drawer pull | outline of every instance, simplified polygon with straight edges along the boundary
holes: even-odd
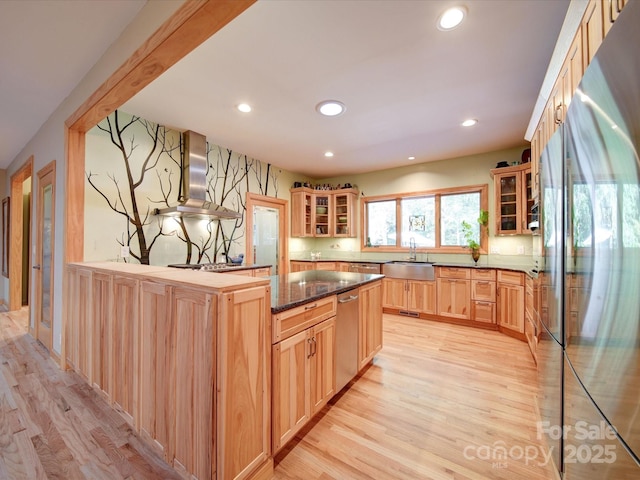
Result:
[[[312,304],[314,305],[305,306],[305,310],[309,310],[317,307],[317,303]]]

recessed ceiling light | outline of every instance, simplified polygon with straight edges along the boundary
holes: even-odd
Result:
[[[465,127],[470,127],[475,125],[479,122],[475,119],[468,119],[464,121],[463,121],[461,125]]]
[[[466,8],[462,6],[456,6],[458,7],[453,7],[447,10],[439,17],[438,22],[438,29],[445,31],[451,30],[457,27],[464,19],[466,15]]]
[[[316,106],[316,111],[321,114],[327,116],[335,116],[340,115],[346,111],[346,106],[342,102],[334,100],[327,100],[320,103]]]
[[[415,160],[415,156],[410,156],[409,155],[408,160]]]
[[[333,152],[328,151],[326,152],[325,152],[324,156],[328,158],[332,157],[334,156]]]
[[[247,113],[251,112],[252,109],[250,105],[245,103],[240,103],[242,104],[237,105],[237,108],[240,112]]]

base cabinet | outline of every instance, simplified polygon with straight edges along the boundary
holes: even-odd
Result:
[[[69,317],[65,327],[66,358],[75,369],[89,378],[96,389],[101,390],[146,442],[185,478],[239,480],[272,468],[271,449],[271,408],[270,289],[263,280],[236,285],[225,283],[223,292],[212,286],[174,281],[174,273],[160,272],[155,274],[141,266],[120,266],[106,263],[93,267],[70,265],[66,267]],[[134,273],[119,274],[118,267]],[[107,375],[97,376],[100,366]]]
[[[524,300],[525,296],[524,277],[522,273],[508,272],[499,271],[498,274],[497,297],[497,319],[499,327],[517,333],[524,341]]]
[[[383,327],[382,322],[382,287],[381,282],[377,282],[359,287],[359,303],[358,364],[360,369],[367,365],[382,348]]]
[[[328,401],[335,393],[335,316],[278,343],[272,346],[273,368],[273,449],[274,453],[283,447]]]
[[[391,309],[398,309],[401,313],[416,314],[424,313],[427,314],[436,314],[436,281],[431,281],[409,280],[385,277],[383,280],[383,299],[382,303],[383,307]]]

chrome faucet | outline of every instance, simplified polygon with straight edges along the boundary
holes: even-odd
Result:
[[[414,237],[411,237],[409,241],[409,260],[412,261],[416,261],[416,245]]]

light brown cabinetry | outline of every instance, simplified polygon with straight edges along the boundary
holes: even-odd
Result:
[[[272,467],[271,450],[271,403],[270,294],[267,280],[233,279],[229,276],[207,273],[194,273],[137,265],[104,264],[68,265],[66,271],[69,287],[69,312],[81,312],[71,315],[66,325],[68,347],[79,341],[78,349],[68,348],[68,361],[79,372],[79,364],[86,365],[88,372],[96,372],[100,364],[107,377],[94,376],[94,387],[104,389],[105,395],[146,442],[185,477],[217,479],[243,479]],[[88,329],[79,328],[84,322]]]
[[[274,453],[283,447],[335,393],[335,329],[336,297],[332,296],[274,315],[274,326],[272,351],[273,361],[273,372],[272,439]]]
[[[312,190],[308,189],[299,188],[291,190],[291,235],[294,237],[313,237],[315,232],[314,224],[315,218],[315,214],[314,199]]]
[[[310,389],[310,365],[308,359],[308,332],[304,330],[275,344],[272,348],[273,367],[272,384],[273,388],[272,423],[273,452],[275,453],[290,440],[311,419],[310,408],[310,401],[308,401],[308,393]]]
[[[271,394],[270,289],[265,285],[225,293],[218,297],[220,317],[217,330],[218,343],[217,347],[216,390],[216,419],[217,473],[218,479],[244,479],[271,461]],[[196,439],[206,438],[200,435]]]
[[[598,49],[625,5],[627,0],[589,0],[581,22],[573,39],[535,132],[531,139],[534,189],[534,198],[539,192],[539,184],[536,175],[540,154],[557,128],[558,124],[564,120],[572,98],[587,66],[591,63]]]
[[[525,336],[535,362],[537,362],[538,329],[539,328],[538,323],[537,313],[535,309],[535,297],[537,290],[534,285],[534,280],[528,276],[525,281],[525,311],[524,330]]]
[[[589,0],[581,25],[583,37],[583,57],[585,65],[589,65],[602,42],[604,37],[603,12],[603,5],[607,0]]]
[[[498,324],[501,330],[506,333],[512,333],[520,339],[525,340],[524,335],[524,273],[499,270],[497,278],[497,318]]]
[[[471,318],[470,269],[466,268],[437,267],[437,295],[438,315],[445,317],[449,317],[467,320]]]
[[[382,348],[383,327],[382,322],[382,284],[378,281],[359,287],[359,303],[358,364],[360,369],[367,365]]]
[[[89,379],[91,385],[105,396],[107,402],[111,403],[111,397],[110,392],[112,391],[110,375],[112,326],[111,306],[112,290],[111,276],[98,273],[91,274],[85,271],[82,276],[87,275],[91,280],[91,296],[84,301],[91,300],[93,310],[88,318],[92,318],[91,334],[91,372]]]
[[[383,299],[382,304],[384,308],[401,313],[417,316],[421,313],[430,314],[436,314],[436,281],[428,281],[397,279],[386,277],[383,280]]]
[[[314,270],[315,268],[315,262],[299,261],[292,261],[294,260],[290,261],[290,272],[296,272]]]
[[[357,200],[358,191],[354,189],[330,190],[314,190],[304,187],[291,189],[292,236],[297,237],[355,237],[357,233],[356,222]]]
[[[473,269],[471,273],[471,318],[475,321],[492,324],[496,324],[496,271],[491,269]]]
[[[355,219],[356,215],[356,208],[357,196],[356,191],[350,190],[340,190],[333,192],[333,224],[334,228],[333,237],[355,237],[357,232]]]
[[[311,414],[313,415],[319,411],[335,394],[336,385],[335,380],[336,373],[335,352],[335,318],[331,318],[311,328],[309,332],[310,345],[311,350],[309,358],[310,364],[310,387],[309,391],[311,408]]]
[[[113,324],[111,343],[111,350],[112,354],[110,371],[111,399],[115,408],[133,425],[133,419],[139,406],[136,402],[136,382],[139,365],[138,363],[137,348],[139,321],[138,297],[139,293],[139,280],[135,278],[116,275],[112,279],[113,287],[112,315]]]
[[[531,234],[528,225],[531,220],[531,207],[534,202],[531,166],[529,163],[516,166],[492,169],[491,174],[494,180],[495,203],[496,213],[496,234],[500,235],[521,234]]]

